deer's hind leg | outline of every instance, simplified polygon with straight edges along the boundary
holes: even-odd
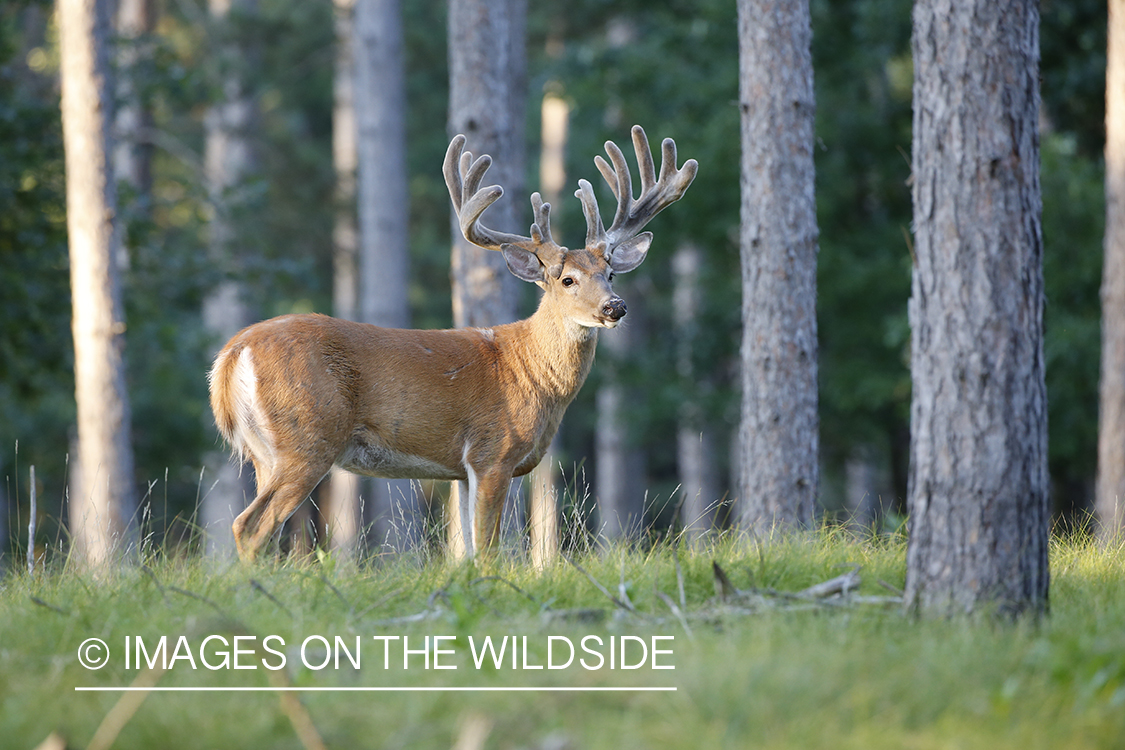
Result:
[[[235,520],[232,527],[238,555],[243,562],[251,562],[287,520],[307,498],[331,468],[331,460],[312,461],[305,459],[291,458],[287,461],[281,460],[270,470],[258,474],[258,493],[254,500]],[[261,472],[262,468],[255,460],[256,471]]]

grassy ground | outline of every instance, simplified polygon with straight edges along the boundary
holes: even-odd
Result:
[[[900,541],[859,542],[826,532],[806,538],[757,545],[725,541],[704,553],[679,552],[685,608],[681,612],[676,560],[668,547],[645,553],[619,550],[575,560],[589,575],[565,561],[540,576],[509,560],[485,571],[407,560],[357,570],[327,562],[243,568],[159,559],[99,579],[75,574],[11,574],[0,581],[0,746],[32,749],[54,730],[84,748],[102,723],[120,725],[113,748],[302,748],[295,726],[313,725],[328,747],[411,748],[477,747],[500,748],[1118,748],[1125,747],[1125,549],[1104,550],[1080,541],[1058,541],[1052,548],[1051,616],[1040,623],[912,621],[891,603],[812,603],[768,592],[794,592],[862,565],[860,596],[878,597],[903,584],[905,548]],[[676,692],[159,692],[155,693],[75,692],[75,686],[122,686],[147,681],[166,687],[675,687]],[[309,636],[341,637],[353,652],[360,636],[361,669],[346,659],[318,670],[302,664],[301,645]],[[180,658],[164,674],[124,666],[125,638],[141,637],[151,655],[161,635],[168,636],[168,657],[183,634]],[[474,665],[469,637],[477,649],[483,636],[515,636],[521,651],[513,669],[510,649],[500,667]],[[608,639],[626,637],[626,663],[640,660],[638,638],[672,652],[638,669],[609,669]],[[523,669],[522,638],[527,637],[527,665],[546,664],[548,636],[566,636],[579,652],[566,669]],[[78,646],[89,637],[103,638],[112,653],[104,669],[89,671],[78,663]],[[712,561],[719,562],[735,588],[767,593],[717,601]],[[221,640],[201,644],[210,635],[240,640],[239,670],[206,668],[221,661]],[[416,652],[403,670],[402,636],[419,652],[427,635],[441,671]],[[331,655],[315,637],[307,643],[304,659],[315,666]],[[580,650],[583,637],[601,637],[602,668],[589,670],[599,659]],[[552,640],[554,663],[565,662],[565,643]]]

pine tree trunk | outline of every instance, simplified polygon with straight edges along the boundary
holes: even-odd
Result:
[[[1039,177],[1038,3],[1033,0],[976,0],[959,4],[944,0],[922,0],[914,5],[914,74],[913,187],[915,251],[910,318],[912,333],[912,441],[908,497],[910,518],[906,596],[909,607],[932,614],[966,613],[996,606],[1003,612],[1043,611],[1047,604],[1049,511],[1042,313],[1043,303],[1041,204]]]
[[[814,196],[813,127],[815,109],[811,55],[811,25],[808,1],[779,3],[775,0],[739,0],[740,86],[742,161],[741,251],[743,300],[742,403],[738,464],[741,468],[738,516],[743,527],[757,532],[808,527],[812,523],[819,482],[818,460],[816,277],[817,231]]]
[[[333,316],[358,321],[358,279],[357,275],[358,237],[356,222],[356,179],[358,155],[355,103],[354,10],[355,0],[334,0],[336,49],[334,74],[333,143],[333,161],[336,178],[336,207],[333,237]],[[354,559],[359,556],[362,519],[359,476],[334,466],[322,487],[322,519],[328,547],[345,559]]]
[[[501,231],[526,232],[530,212],[524,190],[524,130],[526,90],[526,55],[525,46],[526,0],[450,0],[448,21],[450,86],[449,135],[466,134],[468,150],[476,154],[487,153],[494,159],[486,180],[504,187],[505,197],[487,210],[487,225]],[[517,320],[521,283],[510,274],[500,253],[473,246],[462,238],[456,217],[452,217],[452,273],[453,317],[455,326],[487,327]],[[455,557],[464,555],[458,508],[458,487],[454,482],[447,513],[449,550]],[[510,516],[513,497],[511,492],[504,514]]]
[[[118,265],[114,257],[116,196],[111,157],[112,88],[110,82],[107,46],[109,27],[108,3],[94,0],[59,0],[58,9],[61,60],[62,118],[66,167],[67,225],[70,257],[79,453],[82,481],[79,492],[70,498],[70,530],[76,559],[91,567],[104,568],[132,543],[135,501],[129,401],[125,383],[124,342],[125,325]]]
[[[357,0],[355,10],[355,98],[358,133],[359,293],[360,321],[386,327],[404,328],[410,326],[408,291],[408,188],[406,162],[406,106],[402,19],[400,0]],[[374,550],[403,551],[417,542],[419,508],[412,481],[376,479],[364,483],[370,540]]]
[[[1102,290],[1102,345],[1096,509],[1102,537],[1109,539],[1125,533],[1125,0],[1108,0],[1109,19],[1107,33],[1105,184],[1106,218]]]
[[[486,180],[504,187],[505,197],[487,210],[488,225],[501,231],[524,232],[530,211],[524,191],[524,96],[526,56],[523,50],[525,30],[526,0],[449,0],[450,134],[463,133],[467,138],[467,148],[476,154],[489,153],[494,159]],[[518,317],[517,303],[521,292],[520,283],[508,270],[500,253],[479,248],[463,239],[454,216],[452,268],[454,325],[459,326],[490,326],[513,321]]]
[[[241,282],[235,279],[236,260],[235,231],[232,218],[238,207],[238,187],[254,165],[249,133],[254,119],[253,104],[240,78],[236,62],[241,52],[230,43],[217,49],[217,54],[231,60],[229,77],[222,82],[222,99],[212,106],[205,119],[205,170],[213,213],[210,225],[209,250],[212,263],[232,274],[206,296],[203,306],[203,323],[217,350],[236,333],[252,321]],[[200,510],[200,524],[206,537],[206,553],[218,556],[232,556],[235,550],[231,523],[253,497],[252,473],[235,464],[225,451],[217,450],[205,455],[206,470]],[[247,13],[255,7],[254,0],[208,0],[213,23],[219,28],[228,20],[233,5]]]
[[[528,503],[528,520],[529,554],[532,565],[536,570],[543,570],[557,559],[559,542],[558,507],[558,473],[559,440],[557,434],[540,463],[529,476]],[[544,96],[541,106],[540,188],[546,202],[551,204],[553,219],[559,223],[562,205],[560,198],[565,182],[565,150],[568,137],[569,109],[564,99],[549,94]]]

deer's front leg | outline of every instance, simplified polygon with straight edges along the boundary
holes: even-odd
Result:
[[[510,467],[501,467],[481,474],[477,479],[477,487],[473,534],[477,551],[483,553],[494,551],[499,541],[502,512],[512,478],[512,471]]]

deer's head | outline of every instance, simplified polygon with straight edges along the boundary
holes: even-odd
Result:
[[[660,173],[657,177],[647,138],[641,126],[633,126],[632,136],[641,178],[641,196],[634,201],[631,176],[623,154],[612,141],[604,144],[611,163],[596,155],[594,162],[617,198],[617,209],[611,227],[604,228],[591,184],[582,178],[577,193],[588,225],[584,248],[568,249],[552,240],[550,225],[550,207],[537,192],[530,196],[535,220],[527,237],[489,229],[480,223],[481,213],[504,193],[500,186],[479,187],[492,158],[485,154],[474,160],[471,153],[464,151],[465,137],[457,134],[448,148],[443,170],[462,232],[467,240],[482,247],[501,251],[511,272],[520,279],[539,285],[560,306],[567,318],[584,327],[614,328],[627,313],[625,302],[612,291],[613,276],[631,271],[643,263],[654,236],[640,230],[661,210],[682,197],[697,173],[697,161],[689,160],[677,169],[675,142],[669,138],[663,141]]]

